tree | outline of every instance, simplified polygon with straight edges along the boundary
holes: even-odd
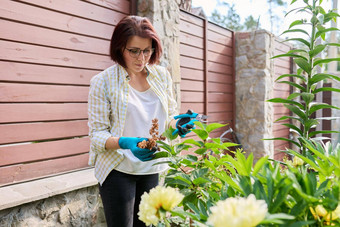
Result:
[[[224,2],[219,2],[218,5],[221,6],[227,7],[228,9],[226,14],[222,14],[217,10],[215,9],[212,13],[211,17],[209,18],[211,21],[216,23],[223,27],[231,29],[235,31],[240,31],[245,27],[239,23],[241,19],[240,17],[237,13],[234,7],[236,6],[233,4],[230,6],[228,3]]]
[[[285,6],[287,5],[284,1],[280,0],[267,0],[267,1],[269,5],[269,10],[268,12],[270,17],[271,31],[273,33],[274,33],[273,29],[274,27],[274,23],[279,21],[280,19],[280,18],[276,13],[275,16],[273,11],[275,7],[274,5],[279,6]]]
[[[259,19],[257,20],[254,19],[252,15],[248,16],[245,20],[245,21],[244,25],[246,30],[248,31],[253,30],[257,30],[260,26]]]

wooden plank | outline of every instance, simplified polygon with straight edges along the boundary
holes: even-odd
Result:
[[[43,27],[80,34],[107,39],[111,38],[114,26],[85,19],[49,10],[18,2],[12,1],[3,1],[0,5],[0,14],[2,18],[6,18],[14,21],[18,21],[29,24],[37,25]]]
[[[280,67],[275,67],[274,70],[275,74],[281,75],[284,74],[289,74],[290,72],[290,70],[286,68]]]
[[[283,83],[274,83],[274,88],[273,86],[274,90],[274,95],[275,97],[275,92],[278,91],[290,91],[290,85]]]
[[[197,113],[203,113],[204,109],[204,104],[202,103],[186,103],[182,102],[181,105],[180,112],[183,113],[188,112],[186,111],[190,109]]]
[[[202,70],[191,69],[189,68],[181,67],[180,70],[181,75],[181,79],[185,79],[194,80],[203,81],[203,79],[204,75]]]
[[[193,68],[194,69],[203,70],[203,60],[195,59],[183,56],[180,56],[181,67]]]
[[[56,48],[60,48],[73,50],[89,52],[100,54],[107,55],[109,54],[110,42],[106,40],[84,36],[50,29],[30,25],[11,21],[4,20],[0,20],[1,38],[6,40],[29,43],[38,45],[42,45]]]
[[[193,35],[181,32],[180,33],[179,39],[180,43],[181,43],[189,45],[196,47],[202,47],[203,45],[203,38],[201,37],[193,36]]]
[[[208,41],[208,50],[212,52],[214,52],[228,56],[233,56],[233,51],[232,46],[227,46],[217,43],[210,41]]]
[[[281,90],[283,91],[279,90],[276,90],[275,93],[275,98],[279,97],[283,98],[287,98],[289,96],[290,92],[289,91],[285,91]]]
[[[226,84],[233,84],[234,82],[233,76],[230,73],[229,75],[225,74],[210,72],[208,74],[208,78],[209,82],[221,83]]]
[[[189,23],[196,25],[200,27],[203,27],[204,21],[203,19],[191,14],[186,12],[180,11],[180,20],[182,20]]]
[[[82,86],[54,85],[25,84],[7,83],[0,83],[0,88],[1,92],[0,97],[0,102],[87,102],[89,89],[90,88]]]
[[[107,8],[97,6],[93,4],[86,2],[77,0],[59,1],[33,0],[35,1],[29,0],[18,0],[25,3],[26,2],[30,4],[34,5],[38,7],[41,7],[55,11],[57,11],[64,14],[68,14],[88,19],[113,25],[115,25],[125,16],[129,13],[129,11],[124,14]],[[125,2],[121,1],[123,3]],[[125,4],[126,6],[126,1]]]
[[[230,103],[225,102],[221,103],[211,103],[207,104],[209,105],[208,110],[209,108],[209,113],[220,112],[229,112],[233,111],[233,103]]]
[[[208,113],[209,118],[209,122],[213,122],[228,121],[232,120],[233,114],[233,112],[222,112],[220,113]]]
[[[186,102],[196,102],[196,103],[198,102],[203,103],[204,101],[204,97],[203,92],[196,92],[184,91],[182,92],[181,93],[181,101],[185,103]]]
[[[233,61],[232,56],[226,56],[218,53],[210,52],[209,50],[208,54],[208,58],[210,62],[215,62],[224,64],[228,65],[232,65],[233,63]]]
[[[233,46],[232,37],[227,37],[223,35],[210,31],[208,31],[208,40],[218,43],[223,45],[232,47]]]
[[[72,51],[32,45],[0,40],[0,49],[2,50],[0,53],[0,60],[14,61],[39,64],[43,64],[72,67],[92,69],[101,70],[105,69],[112,65],[113,63],[109,56],[105,56],[101,55],[86,53]]]
[[[77,85],[89,85],[92,77],[101,71],[95,70],[91,70],[59,67],[40,65],[21,63],[2,61],[0,61],[0,75],[1,81],[25,82],[42,83],[62,84]]]
[[[180,84],[181,88],[181,91],[197,91],[199,92],[204,90],[204,83],[200,81],[196,81],[186,80],[182,79]]]
[[[231,94],[215,93],[209,93],[208,98],[208,102],[211,103],[209,102],[216,103],[222,103],[224,102],[229,103],[233,102],[233,95]]]
[[[50,176],[55,174],[88,167],[88,153],[79,155],[57,159],[40,162],[36,162],[25,164],[21,164],[4,167],[0,168],[1,173],[0,176],[0,187],[6,184],[20,182],[26,180],[39,179],[37,178],[43,177]]]
[[[180,54],[183,56],[191,57],[193,58],[202,59],[203,57],[203,49],[183,44],[180,44]]]
[[[181,32],[187,33],[198,37],[203,37],[203,31],[202,27],[196,25],[191,23],[189,23],[185,21],[181,20],[179,24],[179,28]]]
[[[66,138],[84,136],[88,135],[89,130],[87,124],[87,120],[77,120],[73,121],[50,122],[30,123],[6,124],[0,124],[0,131],[2,135],[0,138],[0,144],[5,144],[22,142],[33,141],[47,140],[51,139]]]
[[[24,122],[45,121],[68,120],[83,119],[87,119],[87,103],[55,103],[51,104],[47,103],[42,104],[40,103],[31,103],[27,104],[23,103],[17,104],[16,103],[6,104],[0,103],[0,123],[13,123]]]
[[[208,71],[211,72],[223,73],[228,74],[232,74],[233,70],[232,69],[232,65],[225,65],[213,62],[209,62],[208,65]]]
[[[232,38],[233,34],[233,31],[230,30],[215,24],[211,22],[210,21],[208,27],[209,31],[220,34],[220,35],[230,38]]]
[[[228,93],[232,93],[233,91],[233,86],[230,84],[226,84],[210,82],[209,84],[208,82],[208,91],[211,92],[217,92]]]
[[[131,13],[130,12],[130,1],[128,0],[119,0],[121,1],[113,0],[104,0],[106,1],[100,0],[85,0],[83,1],[89,2],[96,5],[117,11],[127,14]]]
[[[30,162],[39,161],[61,157],[69,156],[77,154],[81,154],[89,152],[90,142],[89,137],[79,138],[63,140],[51,141],[47,142],[24,144],[19,144],[8,146],[0,146],[0,166],[3,166],[17,164]]]

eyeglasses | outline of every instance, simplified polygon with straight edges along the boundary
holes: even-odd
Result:
[[[154,48],[141,50],[142,49],[136,48],[130,49],[126,48],[125,49],[129,51],[130,56],[134,58],[138,58],[142,52],[144,56],[145,57],[147,57],[151,56],[154,51]]]

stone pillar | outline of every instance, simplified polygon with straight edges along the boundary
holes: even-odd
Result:
[[[273,62],[271,58],[274,54],[274,36],[270,33],[264,30],[250,32],[240,32],[236,33],[235,60],[236,62],[235,67],[236,107],[236,124],[235,126],[237,134],[246,152],[249,153],[253,152],[255,160],[267,154],[270,158],[274,158],[274,145],[273,141],[260,140],[266,138],[273,138],[273,131],[274,111],[273,104],[265,101],[273,97],[273,89],[274,79]]]
[[[179,39],[179,33],[180,13],[179,6],[181,2],[180,0],[138,0],[138,15],[146,17],[150,19],[156,30],[162,42],[163,54],[160,65],[167,67],[172,76],[173,81],[174,85],[174,92],[178,105],[179,110],[181,101],[180,96],[180,83],[181,79],[180,72],[180,62]]]

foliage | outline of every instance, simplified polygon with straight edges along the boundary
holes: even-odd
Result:
[[[290,33],[299,34],[303,36],[307,35],[309,39],[299,38],[286,39],[285,41],[293,40],[300,43],[306,48],[300,49],[294,49],[285,54],[278,55],[273,58],[286,57],[291,57],[298,67],[297,74],[285,74],[278,77],[277,82],[288,84],[295,88],[296,92],[289,95],[286,99],[280,98],[276,98],[267,100],[274,103],[281,103],[291,111],[296,116],[283,116],[275,121],[283,121],[289,119],[297,121],[300,125],[286,124],[282,124],[290,128],[290,130],[298,134],[299,141],[294,141],[284,138],[275,138],[278,139],[287,140],[299,146],[303,155],[307,155],[307,148],[304,146],[302,138],[307,140],[320,134],[331,133],[339,133],[336,131],[314,131],[320,119],[313,118],[313,114],[317,111],[327,108],[339,109],[338,107],[323,103],[318,103],[314,101],[316,95],[321,92],[327,91],[340,92],[340,89],[323,87],[318,89],[318,83],[326,79],[340,81],[340,78],[334,75],[318,72],[316,68],[333,61],[340,61],[340,58],[322,58],[316,57],[328,46],[340,46],[340,43],[328,43],[316,45],[316,41],[318,37],[325,38],[326,33],[339,29],[335,28],[325,28],[326,23],[333,19],[335,20],[339,15],[332,11],[327,12],[319,5],[315,4],[320,1],[313,0],[312,4],[305,0],[305,7],[295,9],[287,13],[287,15],[296,12],[305,12],[311,15],[311,19],[309,21],[301,19],[293,21],[290,25],[288,29],[281,34]],[[311,29],[310,33],[298,27],[302,25],[309,25]],[[296,2],[296,0],[292,0],[292,4]],[[292,77],[294,81],[287,79]]]
[[[291,94],[287,99],[279,98],[268,100],[275,103],[283,103],[295,116],[284,116],[276,121],[291,119],[299,123],[296,125],[288,123],[283,124],[299,135],[298,142],[287,138],[274,138],[281,140],[287,140],[296,145],[299,150],[288,149],[284,152],[294,157],[293,162],[289,160],[283,162],[272,160],[267,157],[261,157],[254,165],[254,157],[251,152],[247,157],[242,150],[238,150],[230,155],[229,148],[238,145],[231,143],[224,143],[218,138],[212,138],[213,131],[226,125],[214,123],[208,125],[196,122],[197,128],[192,130],[198,139],[186,139],[180,143],[175,143],[176,136],[172,135],[174,129],[167,130],[163,135],[170,139],[170,144],[159,141],[159,146],[164,150],[156,154],[156,158],[168,158],[164,162],[168,163],[170,168],[165,177],[165,185],[179,190],[184,196],[180,206],[170,211],[172,216],[167,216],[165,223],[158,223],[158,226],[168,225],[187,226],[209,226],[212,213],[218,213],[218,207],[227,207],[226,201],[231,201],[230,198],[251,198],[255,197],[257,201],[266,201],[267,213],[258,226],[313,226],[340,225],[340,145],[333,147],[329,142],[325,144],[322,140],[312,138],[321,133],[332,133],[328,131],[313,131],[319,119],[312,118],[312,114],[321,109],[338,107],[313,101],[316,94],[323,91],[340,92],[337,88],[316,88],[319,81],[326,79],[340,80],[337,76],[316,72],[316,67],[340,59],[322,59],[315,57],[330,45],[340,46],[335,43],[328,43],[320,45],[315,45],[316,38],[324,37],[326,33],[337,29],[324,27],[325,23],[340,16],[333,12],[325,12],[321,6],[315,4],[323,2],[315,0],[310,5],[308,0],[302,0],[307,6],[291,11],[304,12],[309,12],[311,16],[310,21],[298,20],[293,22],[285,33],[294,32],[308,35],[310,39],[294,38],[306,46],[308,50],[293,50],[275,57],[292,57],[299,68],[297,74],[286,74],[279,77],[277,82],[288,84],[298,90]],[[295,27],[302,24],[309,24],[311,28],[311,33]],[[230,215],[234,220],[241,217],[236,215]],[[297,81],[290,81],[286,78],[293,78]],[[292,0],[293,5],[297,0]],[[220,201],[225,201],[222,206]]]
[[[221,201],[231,197],[247,197],[253,194],[257,200],[264,200],[268,207],[268,212],[264,220],[263,219],[259,226],[271,226],[275,223],[279,226],[287,226],[295,223],[294,226],[301,226],[312,225],[318,222],[323,223],[322,219],[316,221],[310,209],[322,204],[328,212],[335,210],[339,202],[340,183],[340,146],[333,149],[330,144],[325,145],[307,140],[303,142],[313,153],[306,157],[295,152],[291,151],[303,160],[307,165],[295,166],[291,162],[283,163],[263,157],[253,164],[254,158],[252,153],[248,157],[240,150],[236,151],[233,156],[226,153],[230,147],[238,145],[231,143],[222,143],[219,138],[210,138],[209,136],[215,129],[225,126],[220,124],[214,123],[206,125],[199,122],[195,124],[200,128],[192,130],[200,139],[187,139],[182,142],[169,145],[160,141],[160,145],[164,152],[158,153],[156,158],[167,157],[170,168],[165,178],[165,185],[179,189],[184,196],[181,207],[172,211],[172,217],[167,218],[169,222],[178,223],[179,219],[188,226],[188,216],[194,226],[201,224],[208,225],[207,221],[211,213],[211,208]],[[171,140],[176,139],[172,134],[173,129],[169,129],[164,135]],[[332,222],[340,224],[339,219]],[[187,150],[192,150],[188,154]]]
[[[225,6],[228,8],[227,14],[225,15],[220,14],[216,9],[213,11],[211,17],[209,18],[211,21],[216,23],[223,27],[234,30],[235,31],[240,31],[245,27],[239,23],[241,19],[240,17],[234,9],[235,5],[233,4],[230,6],[228,3],[224,2],[221,4]]]

